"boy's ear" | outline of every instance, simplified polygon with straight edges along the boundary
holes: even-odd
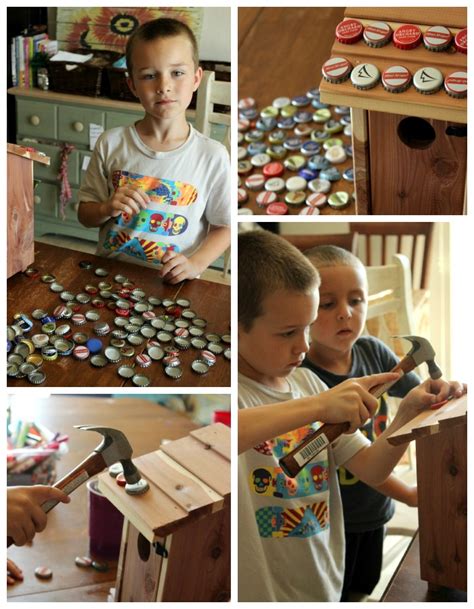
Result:
[[[203,71],[201,67],[199,66],[196,71],[194,77],[194,86],[193,91],[196,91],[198,88],[201,82],[203,74]]]
[[[127,75],[126,80],[127,84],[134,96],[138,98],[134,84],[133,79],[133,78]]]

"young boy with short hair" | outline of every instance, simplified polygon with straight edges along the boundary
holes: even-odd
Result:
[[[186,120],[186,110],[203,76],[199,65],[196,39],[189,27],[175,19],[161,18],[141,25],[130,37],[126,52],[129,87],[145,109],[145,117],[133,125],[111,129],[99,137],[79,194],[79,220],[87,227],[100,227],[98,255],[117,257],[156,268],[161,263],[160,277],[172,284],[196,277],[230,245],[230,171],[228,153],[223,145],[197,132]]]
[[[266,231],[256,231],[239,235],[239,431],[239,564],[239,601],[339,601],[341,593],[344,567],[344,533],[342,507],[335,469],[341,464],[369,484],[379,485],[388,477],[405,450],[407,445],[394,447],[387,442],[387,437],[422,410],[451,394],[462,395],[460,384],[429,380],[411,391],[402,402],[391,427],[372,444],[357,429],[377,410],[377,400],[368,392],[373,386],[398,379],[398,374],[388,373],[348,380],[329,390],[311,371],[299,368],[308,350],[309,328],[316,318],[319,301],[317,271],[301,253],[283,239]],[[310,461],[294,479],[286,477],[277,462],[321,423],[347,422],[351,425],[348,431]]]
[[[398,363],[398,358],[382,341],[372,336],[361,336],[366,323],[368,286],[366,269],[360,260],[350,252],[336,246],[322,245],[303,252],[317,270],[321,279],[318,317],[311,327],[311,345],[302,365],[312,371],[330,388],[348,379],[390,370]],[[339,467],[338,474],[344,513],[346,549],[344,584],[341,600],[348,601],[350,592],[370,594],[379,580],[383,556],[384,526],[394,515],[394,504],[390,496],[411,506],[417,506],[416,488],[407,485],[392,475],[376,489],[367,485],[343,467]],[[386,429],[389,412],[385,394],[379,400],[379,405],[375,414],[360,430],[372,442]],[[413,388],[420,384],[420,379],[413,371],[402,377],[387,393],[392,396],[402,398]]]

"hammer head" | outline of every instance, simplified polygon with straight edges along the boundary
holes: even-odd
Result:
[[[88,425],[78,425],[74,427],[81,430],[95,431],[103,435],[103,441],[93,451],[101,454],[106,465],[109,466],[119,461],[122,463],[126,480],[130,484],[136,484],[140,479],[140,475],[133,463],[131,459],[133,450],[124,433],[114,428]]]
[[[407,355],[411,357],[417,366],[424,362],[427,364],[430,377],[433,379],[437,379],[442,376],[442,372],[434,360],[436,354],[432,346],[428,340],[422,337],[410,335],[394,337],[396,338],[402,338],[411,342],[412,346]]]

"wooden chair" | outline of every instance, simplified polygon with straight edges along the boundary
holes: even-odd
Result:
[[[217,125],[224,126],[225,130],[222,141],[230,154],[230,122],[231,118],[230,114],[214,111],[214,105],[218,104],[227,106],[231,106],[231,82],[215,81],[215,73],[212,71],[204,71],[202,80],[198,90],[196,103],[195,128],[206,136],[210,136],[212,126]],[[226,277],[230,267],[230,247],[224,253],[223,269],[222,276]]]
[[[283,238],[291,243],[301,251],[304,251],[319,245],[333,245],[338,246],[347,250],[354,254],[357,252],[357,242],[358,238],[357,234],[353,233],[351,234],[340,234],[314,235],[310,234],[300,235],[279,235]]]
[[[230,151],[230,124],[231,118],[230,114],[214,111],[214,104],[229,106],[231,105],[231,82],[215,81],[215,73],[211,71],[204,71],[202,80],[198,90],[196,103],[195,128],[206,136],[211,136],[211,125],[220,125],[225,127],[224,136],[222,140],[228,151]]]

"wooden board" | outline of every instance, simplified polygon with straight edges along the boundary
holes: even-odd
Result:
[[[229,499],[230,491],[230,462],[211,448],[190,436],[163,445],[161,450],[134,459],[134,463],[150,486],[149,490],[141,496],[132,496],[127,494],[124,488],[117,485],[115,480],[106,472],[99,475],[99,488],[136,528],[151,542],[170,534],[192,521],[222,509]],[[217,423],[218,428],[216,436],[225,433],[230,437],[230,429]],[[213,435],[212,430],[214,426],[210,426],[209,434]]]
[[[466,591],[467,587],[467,426],[465,416],[457,417],[464,423],[444,428],[442,433],[418,438],[416,443],[417,463],[418,506],[420,529],[420,568],[421,578],[433,585],[453,588]],[[445,413],[446,418],[451,413]],[[442,428],[442,419],[439,424]]]
[[[378,20],[392,22],[406,23],[408,18],[410,23],[421,25],[428,23],[431,25],[443,25],[450,28],[457,29],[461,29],[467,26],[467,13],[465,7],[455,7],[451,8],[439,7],[424,7],[420,8],[392,7],[391,6],[382,8],[372,7],[348,7],[345,11],[345,16],[370,20]]]
[[[229,461],[231,458],[231,450],[230,435],[228,432],[228,427],[221,423],[216,423],[216,424],[197,429],[189,434],[205,444],[209,444],[213,450]]]
[[[420,95],[413,87],[400,94],[393,94],[386,91],[380,83],[368,91],[357,90],[349,81],[335,85],[322,79],[320,86],[323,101],[332,104],[342,104],[373,111],[407,115],[463,123],[467,123],[467,99],[453,99],[442,90],[432,95]],[[467,70],[467,55],[452,50],[438,53],[428,51],[422,44],[415,49],[407,51],[395,47],[392,42],[381,48],[370,48],[362,40],[352,45],[342,44],[335,40],[329,56],[344,56],[355,66],[366,62],[375,64],[381,72],[391,65],[403,65],[413,74],[420,68],[431,65],[440,69],[444,76],[455,70]],[[378,14],[376,9],[354,9],[346,12],[346,16],[357,18],[364,24],[377,19],[385,19],[395,30],[400,24],[413,22],[419,24],[422,31],[439,22],[449,27],[454,34],[467,24],[466,9],[432,9],[431,13],[422,9],[399,9],[391,13],[389,9],[381,9],[383,17]],[[422,17],[426,13],[425,21],[421,22]]]
[[[395,432],[388,438],[388,442],[393,445],[397,445],[405,443],[421,437],[438,433],[445,429],[465,422],[467,417],[467,396],[465,395],[460,398],[451,401],[437,410],[428,410],[423,412],[418,415],[408,423]]]

